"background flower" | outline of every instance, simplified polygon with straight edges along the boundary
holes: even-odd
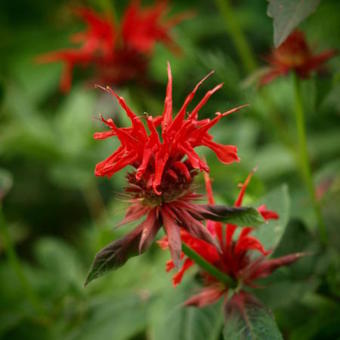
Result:
[[[80,44],[81,46],[48,53],[37,58],[39,62],[47,63],[60,61],[64,63],[64,69],[61,80],[60,87],[62,91],[67,92],[71,88],[73,68],[77,66],[94,68],[94,72],[97,82],[114,85],[121,85],[133,79],[142,79],[145,75],[149,59],[157,42],[163,43],[174,50],[178,50],[177,46],[170,36],[170,29],[185,18],[187,14],[176,16],[170,19],[163,18],[168,10],[167,1],[160,1],[148,8],[142,8],[139,0],[132,0],[126,9],[120,23],[116,23],[109,12],[101,14],[90,8],[75,8],[74,13],[83,20],[87,27],[86,31],[73,34],[70,38],[71,42]]]
[[[334,56],[336,53],[335,49],[327,50],[319,54],[314,53],[313,49],[308,45],[303,32],[296,30],[288,36],[286,40],[278,47],[272,51],[271,55],[266,58],[271,68],[261,77],[260,82],[263,85],[268,83],[280,76],[285,75],[291,71],[295,72],[300,78],[306,78],[310,76],[311,72],[320,70],[324,63]]]

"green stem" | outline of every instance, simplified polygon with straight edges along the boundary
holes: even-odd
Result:
[[[295,106],[295,113],[297,132],[298,136],[300,169],[303,177],[312,202],[315,213],[317,219],[320,237],[322,243],[325,244],[327,243],[327,233],[325,223],[324,223],[319,203],[316,197],[316,192],[313,180],[308,153],[305,125],[305,121],[303,103],[302,95],[301,90],[301,85],[298,76],[294,74],[293,76],[294,82]]]
[[[3,246],[10,265],[13,269],[16,274],[27,297],[33,307],[38,314],[43,314],[42,307],[30,283],[25,274],[18,256],[17,255],[9,233],[6,224],[1,205],[0,203],[0,235],[2,239]]]
[[[282,119],[274,104],[269,95],[263,87],[260,92],[260,93],[264,102],[268,109],[268,115],[271,127],[273,128],[274,132],[279,138],[284,145],[296,156],[296,151],[295,146],[291,140],[291,137],[289,133],[289,130],[286,123]]]
[[[209,263],[203,258],[184,243],[182,245],[182,250],[185,255],[186,255],[208,273],[210,274],[230,288],[235,288],[237,285],[236,281],[232,278],[224,273],[220,271],[214,266]]]
[[[250,47],[243,33],[231,6],[229,0],[215,0],[217,6],[224,20],[227,29],[243,64],[246,72],[250,73],[256,69],[257,64]]]
[[[118,17],[114,3],[114,0],[100,0],[100,2],[99,2],[103,10],[104,11],[109,14],[109,15],[113,20],[116,25],[118,22]]]

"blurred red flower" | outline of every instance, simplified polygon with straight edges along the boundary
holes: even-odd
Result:
[[[94,67],[99,82],[120,85],[137,78],[143,78],[151,55],[156,42],[161,42],[174,50],[178,49],[170,35],[171,28],[186,17],[189,13],[184,13],[167,20],[163,19],[168,9],[166,0],[160,0],[153,7],[141,9],[140,0],[133,0],[127,7],[120,24],[114,22],[113,18],[108,14],[100,14],[89,8],[80,8],[74,9],[74,13],[81,18],[87,26],[86,31],[75,34],[70,37],[71,42],[80,44],[80,46],[49,53],[38,57],[38,61],[43,63],[56,62],[64,62],[64,69],[60,85],[62,91],[67,92],[71,88],[73,70],[74,66]]]
[[[133,242],[138,239],[140,253],[153,240],[159,228],[163,225],[168,236],[170,249],[174,263],[178,266],[181,248],[180,228],[184,228],[190,233],[209,242],[214,240],[201,222],[207,210],[206,206],[199,205],[194,202],[199,196],[190,189],[194,176],[200,171],[209,171],[209,167],[199,156],[194,149],[199,146],[205,146],[213,150],[222,163],[228,164],[239,160],[235,146],[217,144],[208,132],[221,118],[239,110],[244,106],[238,107],[223,113],[217,113],[215,118],[198,120],[198,113],[214,92],[222,88],[221,83],[206,93],[199,103],[187,115],[187,108],[199,87],[211,73],[199,82],[185,100],[177,115],[173,118],[172,97],[172,78],[170,64],[168,64],[168,81],[163,114],[155,117],[138,117],[127,105],[124,99],[120,97],[110,88],[104,89],[115,97],[125,111],[132,123],[131,127],[117,127],[112,119],[100,118],[110,128],[108,131],[95,133],[94,139],[103,139],[116,136],[121,144],[115,152],[103,161],[97,164],[95,171],[96,176],[110,176],[130,164],[135,170],[127,175],[129,185],[125,191],[130,195],[130,206],[122,224],[137,220],[146,215],[146,219],[137,229]],[[142,118],[145,118],[149,133],[142,122]],[[129,242],[133,241],[128,237]]]
[[[238,226],[227,223],[224,236],[222,223],[218,222],[208,221],[207,228],[218,243],[219,247],[191,235],[184,230],[181,231],[181,238],[184,243],[212,265],[235,280],[239,288],[245,285],[255,287],[254,280],[266,277],[271,274],[274,270],[282,266],[288,265],[296,261],[303,254],[299,253],[292,254],[274,259],[266,259],[271,252],[264,249],[260,241],[250,234],[254,228],[250,227],[242,228],[236,241],[232,239]],[[206,272],[201,271],[204,287],[201,292],[188,299],[184,304],[200,307],[216,302],[222,296],[227,297],[229,287]],[[189,268],[195,264],[192,259],[185,257],[182,252],[182,257],[184,261],[182,268],[173,277],[173,283],[175,286],[180,283],[184,274]],[[277,219],[280,217],[275,212],[267,209],[265,205],[261,205],[258,209],[264,219]],[[235,203],[236,208],[241,206],[244,194],[253,173],[251,173],[241,187],[239,195]],[[209,203],[214,203],[210,180],[206,175],[206,181]],[[165,237],[157,243],[164,249],[168,247],[168,239]],[[174,264],[171,259],[166,266],[167,272],[175,268]],[[250,253],[254,250],[261,254],[255,257]]]
[[[291,71],[295,72],[299,77],[304,78],[308,77],[312,71],[320,69],[325,62],[335,55],[335,50],[328,50],[318,54],[314,54],[306,41],[304,34],[300,31],[296,30],[288,36],[288,38],[266,58],[271,68],[260,78],[260,84],[263,85],[268,83],[280,76],[285,75]]]

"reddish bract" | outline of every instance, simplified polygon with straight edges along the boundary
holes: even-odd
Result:
[[[279,76],[284,75],[291,71],[295,72],[299,77],[304,78],[308,77],[312,71],[318,70],[328,60],[336,54],[335,50],[328,50],[318,54],[314,54],[306,42],[304,34],[300,31],[295,31],[288,36],[288,37],[277,49],[273,50],[272,54],[266,58],[270,65],[270,70],[263,75],[260,80],[261,85],[267,84]]]
[[[165,21],[164,17],[168,9],[166,1],[161,1],[152,7],[143,9],[138,0],[131,2],[127,8],[120,24],[115,23],[109,14],[100,14],[91,9],[85,8],[78,8],[73,11],[79,16],[88,27],[85,31],[72,35],[70,40],[75,43],[79,43],[81,46],[48,53],[37,58],[42,63],[57,62],[64,62],[64,69],[60,85],[62,91],[67,92],[71,88],[73,70],[74,66],[94,67],[97,83],[111,83],[117,85],[121,85],[132,79],[140,79],[144,77],[149,60],[156,42],[161,42],[174,49],[176,46],[170,35],[171,28],[186,17],[186,14],[180,15]]]

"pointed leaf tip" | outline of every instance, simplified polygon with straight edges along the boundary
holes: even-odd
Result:
[[[118,269],[120,267],[125,264],[128,259],[139,254],[138,250],[141,236],[142,232],[142,224],[135,229],[124,237],[120,239],[114,241],[99,251],[96,255],[85,281],[84,286],[86,287],[90,282],[99,277],[112,270]],[[143,251],[145,251],[147,247],[143,247]]]
[[[203,211],[201,214],[206,219],[234,224],[240,226],[246,226],[257,227],[261,225],[265,222],[263,218],[259,212],[255,208],[251,207],[231,207],[223,205],[202,205]]]
[[[267,15],[273,19],[274,33],[274,43],[275,47],[279,46],[299,24],[315,11],[319,4],[321,0],[307,0],[309,1],[301,0],[270,0],[267,9]]]

